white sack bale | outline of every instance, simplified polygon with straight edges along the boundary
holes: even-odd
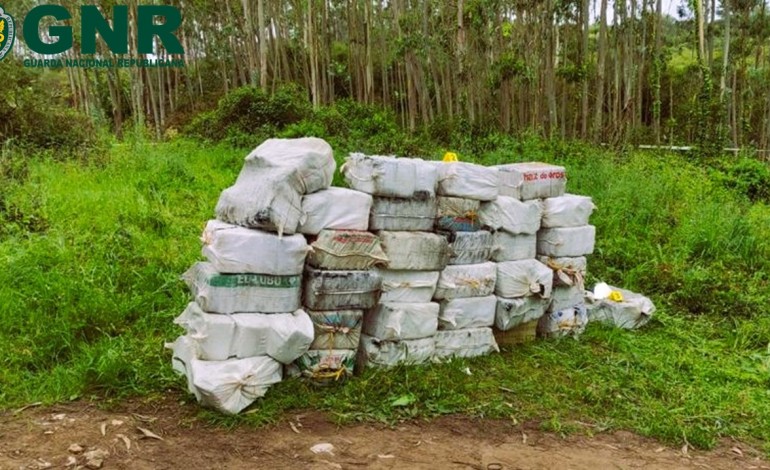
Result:
[[[513,198],[501,196],[494,201],[482,203],[479,213],[479,219],[482,225],[489,228],[494,231],[501,230],[505,231],[511,234],[536,234],[540,226],[542,211],[541,202],[536,200],[523,202]]]
[[[244,273],[278,275],[301,275],[309,248],[304,237],[298,234],[280,237],[273,233],[242,227],[211,219],[207,224],[201,237],[203,244],[202,253],[217,272],[227,274],[240,274]]]
[[[532,259],[536,258],[537,238],[536,234],[512,234],[505,231],[496,231],[493,236],[493,246],[491,259],[496,262],[511,261],[516,261],[528,259]]]
[[[489,262],[470,265],[451,265],[446,267],[441,273],[438,282],[434,298],[438,300],[469,297],[482,297],[491,295],[494,291],[497,274],[497,267],[495,263]]]
[[[308,267],[305,272],[303,294],[304,305],[311,310],[342,310],[346,309],[361,310],[367,309],[375,306],[379,300],[382,280],[378,273],[374,271],[356,271],[352,270],[340,271],[323,271]]]
[[[423,232],[387,231],[378,232],[385,253],[389,260],[388,269],[400,270],[436,271],[441,270],[447,265],[450,256],[450,252],[447,239],[437,234]]]
[[[576,306],[584,302],[584,288],[582,283],[579,285],[565,286],[561,285],[555,286],[552,291],[550,304],[548,308],[549,312],[556,312],[568,309]]]
[[[527,296],[513,299],[498,297],[495,318],[495,326],[502,331],[507,331],[525,323],[537,320],[545,314],[549,304],[549,300],[534,296]]]
[[[499,173],[496,169],[475,164],[462,162],[431,162],[439,171],[437,194],[484,201],[490,201],[498,198],[500,177]]]
[[[440,231],[455,232],[475,232],[481,228],[478,213],[480,209],[481,202],[473,199],[454,197],[439,196],[437,199],[437,208],[436,229]]]
[[[539,255],[554,257],[577,257],[592,254],[594,250],[596,230],[594,226],[590,225],[577,227],[541,229],[537,235],[537,251]]]
[[[438,178],[438,172],[436,168],[420,159],[404,158],[397,158],[390,156],[369,156],[358,153],[352,153],[346,160],[345,164],[341,167],[341,171],[348,185],[353,189],[377,196],[401,198],[410,198],[425,199],[434,197]]]
[[[366,231],[369,227],[369,217],[373,201],[372,196],[362,192],[344,188],[332,187],[314,193],[303,196],[301,206],[304,219],[299,225],[297,231],[303,234],[316,235],[324,229],[337,230],[351,230]]]
[[[295,364],[299,369],[301,376],[320,382],[334,382],[346,379],[352,375],[354,371],[357,354],[357,349],[318,349],[316,350],[311,350],[296,360]]]
[[[205,406],[210,407],[227,414],[237,414],[259,398],[264,396],[270,386],[282,380],[282,365],[268,356],[261,356],[241,359],[232,359],[224,361],[209,361],[193,360],[190,368],[193,380],[193,385],[197,391],[200,403]]]
[[[307,312],[313,324],[315,337],[310,347],[311,350],[348,349],[357,349],[360,341],[360,336],[362,331],[364,312],[361,310],[340,310],[336,311],[309,311]]]
[[[543,201],[543,215],[541,225],[544,228],[575,227],[588,225],[590,216],[596,208],[590,197],[570,194],[565,194],[564,196],[545,199]]]
[[[490,327],[494,324],[497,299],[493,294],[485,297],[459,298],[448,300],[444,300],[440,301],[439,328],[442,330],[451,330],[484,327]]]
[[[566,171],[564,167],[537,162],[518,163],[495,166],[501,173],[500,194],[524,200],[528,200],[557,197],[564,195],[566,188]]]
[[[582,292],[584,289],[584,281],[587,274],[587,261],[586,257],[562,257],[554,258],[546,256],[538,256],[536,259],[546,265],[554,271],[554,286],[578,286]]]
[[[437,211],[437,201],[435,197],[417,198],[374,197],[369,223],[369,229],[373,231],[385,230],[390,231],[432,231],[435,223]]]
[[[539,321],[537,329],[538,335],[542,337],[560,337],[569,336],[578,337],[584,331],[588,321],[585,305],[581,304],[559,311],[552,311],[545,314]]]
[[[166,343],[165,347],[172,350],[172,369],[179,375],[186,376],[188,392],[194,394],[197,400],[200,401],[200,396],[194,385],[192,378],[192,361],[198,358],[197,344],[194,340],[187,336],[183,335],[178,337],[173,343]]]
[[[367,366],[382,367],[390,367],[401,364],[422,364],[428,362],[433,358],[435,350],[435,342],[433,337],[413,340],[406,340],[394,341],[380,340],[364,334],[362,337],[359,351],[361,362]]]
[[[198,262],[193,265],[182,277],[190,289],[195,300],[205,312],[225,314],[258,312],[265,313],[277,313],[292,312],[300,309],[301,283],[302,276],[278,276],[262,274],[219,274],[209,262]]]
[[[493,236],[491,232],[483,230],[472,232],[442,232],[441,234],[447,237],[449,244],[449,248],[452,254],[449,261],[449,265],[461,265],[478,264],[486,261],[490,258],[493,248]]]
[[[439,305],[433,302],[425,303],[403,303],[388,302],[378,303],[377,307],[365,313],[363,333],[379,340],[406,340],[430,337],[436,333],[438,327]]]
[[[379,237],[371,233],[362,231],[332,230],[322,230],[310,246],[310,252],[307,257],[307,263],[313,267],[328,270],[366,270],[376,266],[386,266],[389,260],[383,251]]]
[[[440,273],[439,271],[407,271],[401,270],[377,269],[382,279],[382,294],[379,302],[427,303],[431,301],[435,292]]]
[[[619,302],[607,299],[596,299],[591,292],[585,292],[585,299],[588,316],[589,321],[596,321],[611,324],[624,329],[634,329],[639,328],[647,324],[655,312],[656,308],[652,301],[648,298],[640,294],[627,290],[614,287],[610,287],[611,290],[618,291],[622,294],[623,300]]]
[[[246,176],[246,182],[250,181],[250,175],[261,170],[285,170],[289,176],[285,183],[295,188],[300,194],[310,194],[330,187],[336,167],[331,146],[322,139],[313,137],[288,139],[268,139],[251,152],[245,159],[244,170],[249,170],[246,175],[243,171],[239,177]]]
[[[493,332],[491,328],[484,327],[456,330],[451,330],[439,331],[435,337],[435,357],[442,359],[453,357],[463,357],[467,358],[487,355],[495,352],[499,352],[499,348],[495,340]]]
[[[550,268],[536,260],[523,260],[519,261],[514,261],[502,262],[497,264],[497,280],[495,292],[498,296],[508,298],[516,298],[530,296],[537,296],[543,298],[549,298],[551,295],[553,279],[553,274]]]

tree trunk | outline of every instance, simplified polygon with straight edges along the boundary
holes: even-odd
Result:
[[[259,46],[259,82],[260,86],[263,90],[267,90],[268,82],[268,53],[265,22],[264,7],[264,0],[258,0],[257,6],[258,24],[258,31],[257,38]],[[252,83],[256,84],[254,78],[252,73]],[[248,2],[250,0],[243,0],[244,2]],[[253,41],[253,34],[251,38]]]
[[[595,141],[600,142],[603,137],[604,88],[605,86],[605,78],[607,31],[607,8],[608,0],[601,0],[600,23],[599,28],[598,51],[596,97],[595,104],[594,125],[593,132]]]

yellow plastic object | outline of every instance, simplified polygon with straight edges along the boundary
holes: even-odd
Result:
[[[445,162],[458,162],[459,160],[457,154],[453,152],[446,152],[443,157],[442,161]]]
[[[624,298],[621,292],[616,290],[613,290],[610,294],[608,298],[612,301],[617,302],[623,302]]]

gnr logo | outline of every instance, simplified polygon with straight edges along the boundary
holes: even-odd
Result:
[[[2,6],[0,6],[0,60],[2,60],[10,50],[13,44],[15,36],[15,24],[13,18],[3,10]]]

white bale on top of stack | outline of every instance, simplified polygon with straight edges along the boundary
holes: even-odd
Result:
[[[227,413],[237,413],[265,394],[269,386],[282,380],[283,367],[303,356],[314,341],[314,325],[307,313],[301,309],[302,272],[309,248],[303,235],[293,235],[306,220],[301,204],[303,196],[329,188],[335,167],[331,147],[321,139],[283,139],[269,139],[249,154],[235,184],[223,192],[217,205],[217,220],[210,221],[204,231],[202,252],[209,262],[198,262],[183,276],[195,299],[175,321],[187,332],[172,344],[174,369],[187,376],[189,389],[201,403]]]
[[[453,357],[471,357],[488,354],[499,350],[491,329],[494,319],[496,299],[493,295],[497,273],[495,263],[488,261],[492,250],[492,233],[482,229],[479,214],[481,205],[498,198],[499,174],[495,169],[473,164],[456,162],[434,162],[439,171],[437,231],[448,239],[452,253],[449,263],[441,272],[433,299],[440,303],[439,330],[435,337],[436,350],[435,357],[439,359]]]
[[[437,329],[439,306],[431,300],[438,278],[438,272],[448,263],[449,251],[446,239],[428,231],[433,229],[437,210],[435,193],[438,177],[437,169],[421,159],[400,158],[351,154],[341,170],[350,187],[374,196],[368,228],[379,236],[387,262],[387,268],[382,267],[377,270],[382,279],[382,295],[378,304],[365,313],[363,329],[359,352],[361,365],[392,366],[401,363],[424,363],[432,358],[435,350],[433,337]]]

